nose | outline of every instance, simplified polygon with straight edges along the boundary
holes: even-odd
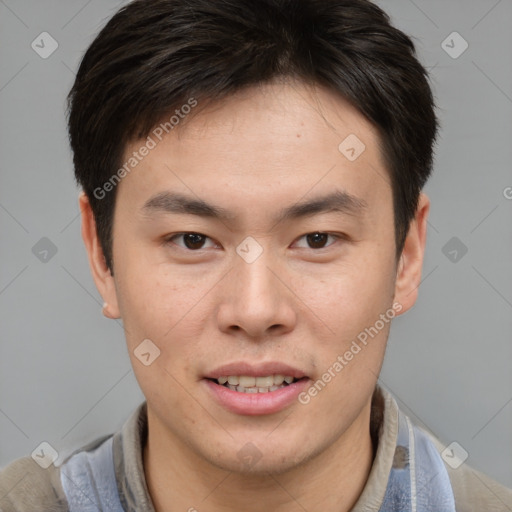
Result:
[[[217,318],[219,327],[222,332],[231,333],[242,331],[249,337],[258,339],[281,335],[293,330],[297,320],[297,314],[294,304],[294,294],[290,287],[289,280],[275,261],[271,261],[264,251],[257,260],[249,263],[238,257],[235,259],[233,271],[225,282]]]

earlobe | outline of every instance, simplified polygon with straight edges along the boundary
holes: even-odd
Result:
[[[81,213],[82,223],[81,230],[82,236],[86,249],[93,279],[98,290],[104,301],[103,309],[102,310],[104,315],[109,318],[115,319],[120,317],[114,278],[106,264],[103,251],[97,235],[96,225],[93,212],[89,201],[85,193],[82,190],[79,195],[79,205]]]
[[[399,302],[402,306],[401,314],[409,310],[415,304],[418,294],[418,290],[421,280],[422,269],[426,240],[427,221],[430,205],[429,199],[425,194],[421,193],[419,199],[415,217],[411,222],[398,265],[395,286],[395,301]]]
[[[109,304],[105,302],[103,304],[102,310],[102,314],[106,317],[112,319],[116,319],[121,317],[119,316],[114,316],[110,311]]]

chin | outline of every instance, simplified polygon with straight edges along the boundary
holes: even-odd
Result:
[[[203,457],[211,464],[220,469],[242,475],[260,476],[264,477],[270,474],[278,475],[295,469],[314,457],[315,452],[306,446],[306,438],[302,441],[298,440],[294,441],[288,435],[286,439],[286,446],[284,443],[285,439],[277,437],[273,440],[269,440],[267,432],[260,436],[254,436],[255,442],[248,440],[252,436],[244,436],[244,442],[233,442],[239,449],[231,451],[232,445],[222,450],[221,454],[203,453]]]
[[[220,469],[234,473],[242,476],[261,477],[268,477],[269,474],[278,475],[286,473],[300,466],[303,462],[298,461],[295,456],[292,458],[287,458],[280,454],[271,457],[264,455],[256,463],[246,463],[241,461],[237,458],[233,459],[219,458],[209,460],[210,463]]]

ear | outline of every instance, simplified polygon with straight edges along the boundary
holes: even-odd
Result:
[[[87,252],[92,275],[97,288],[107,306],[104,309],[104,314],[110,318],[120,318],[120,316],[114,279],[106,264],[103,251],[97,235],[96,224],[93,212],[89,201],[85,193],[82,191],[79,196],[79,205],[81,213],[82,223],[81,233]]]
[[[401,314],[409,310],[415,304],[418,294],[418,288],[420,284],[426,240],[427,220],[430,207],[430,199],[422,192],[419,197],[417,210],[414,218],[411,222],[402,252],[398,266],[395,284],[395,296],[394,300],[402,305]]]

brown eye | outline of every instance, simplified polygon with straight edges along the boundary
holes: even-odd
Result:
[[[195,233],[187,233],[183,235],[184,245],[189,249],[201,249],[204,244],[206,237],[203,235]]]
[[[177,234],[166,239],[167,244],[174,244],[178,246],[183,249],[187,249],[192,251],[199,250],[205,248],[205,245],[209,240],[211,244],[215,245],[208,237],[199,233],[189,232]],[[183,242],[178,242],[181,238]]]
[[[339,241],[348,240],[347,236],[341,233],[337,234],[326,232],[313,232],[300,236],[294,244],[295,247],[302,249],[309,249],[318,250],[327,249],[335,245]]]
[[[325,247],[325,245],[328,239],[329,235],[330,234],[317,232],[306,235],[306,238],[308,243],[311,248],[316,248],[316,249]]]

